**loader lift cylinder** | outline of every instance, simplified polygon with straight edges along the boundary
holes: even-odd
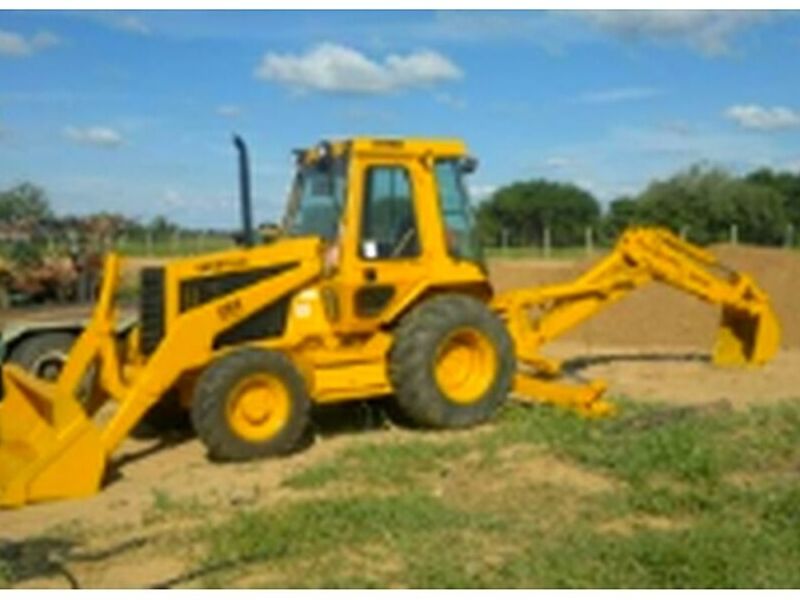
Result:
[[[252,222],[252,207],[249,163],[247,147],[244,141],[238,134],[234,134],[233,141],[238,153],[241,213],[242,219],[242,226],[241,245],[248,248],[253,246],[255,242],[254,232]]]

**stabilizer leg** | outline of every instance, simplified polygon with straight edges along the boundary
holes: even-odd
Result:
[[[547,379],[523,372],[518,372],[515,377],[513,387],[513,394],[517,400],[526,403],[536,403],[556,405],[576,412],[583,417],[593,418],[611,416],[616,412],[616,406],[603,398],[607,385],[601,381],[593,381],[586,384],[567,384],[554,379]]]

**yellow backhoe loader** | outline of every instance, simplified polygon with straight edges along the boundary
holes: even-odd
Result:
[[[290,452],[308,428],[312,403],[335,403],[392,395],[401,412],[421,426],[444,428],[466,427],[488,420],[510,395],[569,407],[587,416],[608,414],[614,407],[603,399],[603,383],[565,384],[558,363],[539,354],[541,346],[642,286],[658,280],[721,307],[721,324],[712,359],[719,365],[758,365],[772,358],[779,346],[779,326],[766,295],[748,276],[723,268],[712,255],[660,229],[627,230],[609,255],[577,280],[565,284],[494,293],[487,277],[463,178],[476,166],[462,141],[452,140],[362,138],[321,144],[296,154],[297,172],[279,239],[256,243],[251,223],[246,148],[238,138],[243,217],[242,248],[172,261],[142,271],[139,322],[121,341],[117,334],[114,299],[121,260],[113,254],[106,257],[101,292],[91,320],[72,348],[57,380],[45,381],[11,363],[2,367],[3,400],[0,404],[0,506],[13,507],[31,502],[88,495],[98,491],[112,454],[149,409],[177,397],[212,459],[241,460]],[[114,401],[114,411],[99,409]]]

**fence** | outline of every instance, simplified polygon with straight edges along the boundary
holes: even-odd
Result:
[[[147,231],[120,234],[106,244],[106,249],[112,249],[125,256],[138,257],[158,257],[194,255],[231,248],[234,244],[233,235],[207,232],[180,232],[157,234]],[[537,243],[527,244],[512,240],[507,230],[501,232],[498,245],[489,245],[486,249],[486,255],[491,258],[511,258],[534,257],[549,259],[571,259],[592,256],[609,248],[610,244],[598,227],[585,227],[582,243],[569,245],[553,244],[550,228],[544,227]],[[47,251],[51,253],[65,252],[68,247],[67,240],[44,237],[31,240],[0,240],[0,256],[9,256],[16,243],[25,242],[38,252]],[[748,244],[749,240],[741,238],[739,226],[732,224],[716,238],[731,244]],[[787,225],[781,246],[788,249],[797,249],[800,245],[800,234],[793,225]],[[689,226],[679,228],[679,235],[685,239],[690,238],[691,230]]]
[[[491,245],[486,248],[486,255],[491,258],[520,258],[571,259],[585,257],[590,257],[601,251],[607,250],[613,241],[609,241],[602,233],[598,227],[585,227],[582,243],[570,245],[557,245],[552,243],[552,236],[549,227],[544,227],[538,237],[539,242],[530,244],[520,243],[514,243],[507,229],[501,232],[498,245]],[[733,223],[724,231],[720,231],[716,238],[720,242],[735,245],[753,243],[749,240],[741,238],[739,225]],[[794,226],[790,224],[785,229],[782,241],[778,246],[792,250],[800,248],[800,234]],[[678,234],[684,239],[691,239],[691,227],[687,225],[679,228]]]
[[[167,235],[154,235],[148,231],[138,235],[123,234],[117,237],[112,244],[113,249],[125,256],[146,257],[157,257],[193,255],[227,249],[233,247],[234,243],[232,235],[227,235],[191,232],[178,232]]]

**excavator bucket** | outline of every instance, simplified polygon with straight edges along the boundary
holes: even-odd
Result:
[[[99,488],[106,460],[99,432],[74,396],[65,394],[57,385],[36,378],[18,366],[10,364],[2,368],[4,396],[0,406],[0,507],[16,507],[27,503],[57,498],[81,497],[95,493]]]
[[[776,316],[770,306],[766,304],[755,312],[742,311],[732,307],[723,307],[713,355],[713,363],[722,366],[761,365],[772,359],[779,349],[780,339],[780,327]]]

